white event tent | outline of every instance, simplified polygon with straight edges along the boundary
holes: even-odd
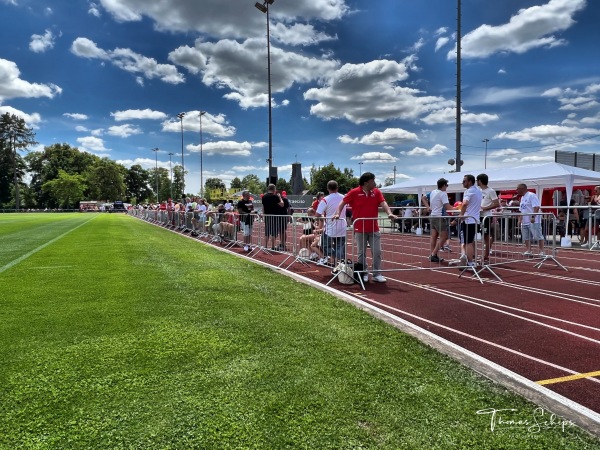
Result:
[[[534,189],[541,200],[544,188],[551,188],[566,187],[567,201],[569,203],[574,186],[585,186],[600,184],[600,172],[593,171],[552,162],[502,169],[469,171],[439,174],[432,173],[399,183],[381,188],[383,193],[391,193],[418,194],[419,202],[422,195],[436,188],[438,178],[444,178],[448,180],[447,192],[465,192],[461,182],[465,174],[471,174],[476,176],[481,173],[487,173],[489,180],[489,186],[497,191],[508,190],[514,190],[519,183],[525,183],[529,189]]]
[[[419,206],[421,202],[421,196],[437,187],[437,180],[442,177],[448,180],[447,192],[465,192],[461,182],[465,174],[471,174],[476,176],[481,173],[487,173],[489,180],[489,186],[497,191],[508,190],[514,190],[518,184],[525,183],[529,189],[534,189],[539,199],[541,200],[544,189],[566,187],[567,203],[569,205],[572,195],[573,187],[578,186],[600,185],[600,172],[588,170],[576,167],[550,162],[516,167],[491,170],[481,170],[438,174],[432,173],[403,182],[380,188],[383,193],[392,193],[417,194]],[[567,222],[569,219],[569,210],[567,210]]]

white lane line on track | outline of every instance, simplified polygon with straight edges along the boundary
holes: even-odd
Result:
[[[0,274],[16,265],[55,242],[86,224],[91,220],[95,219],[98,216],[94,216],[86,221],[71,229],[67,231],[61,235],[56,237],[16,259],[10,262],[4,266],[0,267]]]
[[[484,339],[482,338],[476,337],[461,331],[416,315],[371,299],[361,299],[377,306],[398,313],[440,328],[481,343],[503,350],[509,353],[514,354],[529,360],[575,375],[582,373],[577,371],[576,371],[518,351]],[[600,379],[594,378],[587,378],[591,381],[600,383]]]
[[[436,288],[426,285],[418,283],[413,283],[395,279],[389,278],[399,283],[426,290],[430,292],[434,292],[444,296],[452,298],[456,300],[468,303],[506,315],[544,327],[566,334],[586,340],[600,345],[600,340],[599,340],[582,335],[557,327],[525,317],[480,303],[479,301],[493,303],[488,301],[479,299],[476,302],[472,297],[468,297],[462,294],[458,294],[450,291]],[[573,325],[577,325],[576,323],[572,323]],[[597,328],[593,328],[594,330],[598,330]],[[562,320],[560,319],[552,319],[555,320]]]
[[[518,312],[567,324],[600,332],[600,328],[582,324],[542,314],[514,307],[491,301],[473,297],[462,294],[454,293],[450,291],[434,287],[428,286],[428,290],[435,292],[477,305],[480,303],[488,304]],[[504,313],[504,311],[487,306],[481,305],[480,306]],[[521,316],[510,314],[512,313],[505,313],[507,314],[518,318],[522,318]],[[595,304],[590,306],[596,306]],[[538,323],[536,320],[534,323]]]

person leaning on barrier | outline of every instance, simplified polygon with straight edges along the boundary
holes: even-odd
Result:
[[[527,190],[527,185],[521,182],[516,189],[521,198],[519,205],[519,210],[523,215],[519,217],[521,225],[522,238],[526,248],[523,256],[531,256],[531,240],[538,240],[539,256],[544,256],[544,239],[541,226],[541,215],[527,215],[533,213],[539,213],[541,205],[537,195]]]
[[[464,253],[461,254],[460,261],[462,266],[475,266],[474,256],[475,258],[475,237],[479,221],[482,197],[482,193],[475,185],[475,176],[468,174],[463,176],[463,185],[466,189],[464,193],[460,213],[463,217],[460,230],[460,236],[461,244],[464,245]]]
[[[373,281],[380,282],[386,282],[385,278],[381,273],[381,243],[378,223],[379,207],[383,208],[389,219],[394,220],[398,218],[391,211],[380,190],[376,188],[375,175],[369,172],[364,172],[359,179],[359,186],[349,191],[344,197],[332,219],[338,219],[344,207],[348,204],[352,209],[352,214],[355,237],[358,248],[358,263],[362,264],[365,271],[363,275],[363,281],[368,281],[368,277],[366,261],[366,254],[367,242],[370,246],[373,260]]]
[[[494,189],[490,188],[488,185],[489,180],[487,174],[482,173],[477,176],[476,180],[478,186],[482,193],[481,212],[481,231],[484,242],[484,250],[483,259],[484,261],[489,260],[489,256],[494,239],[495,227],[493,215],[493,211],[499,207],[500,203],[497,195]]]
[[[454,207],[450,205],[446,190],[448,186],[448,180],[441,178],[437,182],[437,188],[430,193],[430,198],[429,202],[430,208],[430,224],[431,228],[430,241],[430,248],[431,252],[429,258],[430,262],[442,262],[444,259],[439,257],[438,252],[445,244],[448,238],[448,230],[449,226],[448,217],[444,216],[444,211],[454,210]]]
[[[251,251],[251,245],[252,229],[254,221],[254,217],[253,213],[254,209],[252,200],[251,200],[249,191],[245,190],[242,193],[242,197],[237,204],[237,209],[240,215],[240,221],[242,226],[244,247],[243,248],[245,252]]]
[[[346,231],[345,208],[340,211],[340,218],[334,220],[332,217],[337,211],[338,207],[343,200],[344,196],[338,192],[338,183],[334,180],[330,180],[327,185],[329,195],[322,198],[316,211],[317,217],[324,217],[324,222],[322,241],[322,246],[325,257],[331,258],[330,263],[335,266],[337,262],[345,260],[346,246]]]
[[[283,208],[284,202],[280,194],[276,194],[276,186],[273,184],[269,184],[267,188],[267,193],[263,194],[262,201],[263,213],[265,216],[265,227],[266,245],[268,248],[269,238],[271,241],[271,249],[275,250],[275,245],[276,239],[279,234],[279,230],[278,227],[280,222],[278,219],[280,208]]]

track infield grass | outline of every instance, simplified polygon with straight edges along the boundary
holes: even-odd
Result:
[[[26,448],[255,449],[303,448],[308,449],[598,449],[600,442],[571,424],[536,427],[536,421],[549,420],[550,412],[536,418],[536,406],[349,304],[250,261],[218,251],[212,247],[121,214],[0,214],[0,449]],[[490,416],[476,412],[489,409],[512,409],[502,417],[522,424],[497,424],[492,432]]]

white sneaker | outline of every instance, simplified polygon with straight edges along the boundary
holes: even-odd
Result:
[[[585,243],[580,245],[581,248],[585,248],[589,247],[589,243]]]
[[[471,261],[467,262],[466,266],[469,267],[473,268],[476,267],[476,263],[474,261]]]
[[[530,251],[525,251],[524,253],[523,251],[523,256],[532,256],[532,252]]]
[[[320,258],[318,258],[318,254],[316,252],[312,252],[309,257],[310,260],[316,261]]]
[[[373,276],[373,281],[382,283],[386,282],[386,278],[384,276],[380,275],[377,275]]]
[[[465,254],[461,254],[459,261],[460,265],[465,266],[467,265],[468,259],[466,255]]]
[[[369,280],[368,274],[364,274],[363,277],[363,282],[368,282]]]
[[[249,251],[249,246],[247,245],[246,244],[243,248],[244,251],[247,252]]]

